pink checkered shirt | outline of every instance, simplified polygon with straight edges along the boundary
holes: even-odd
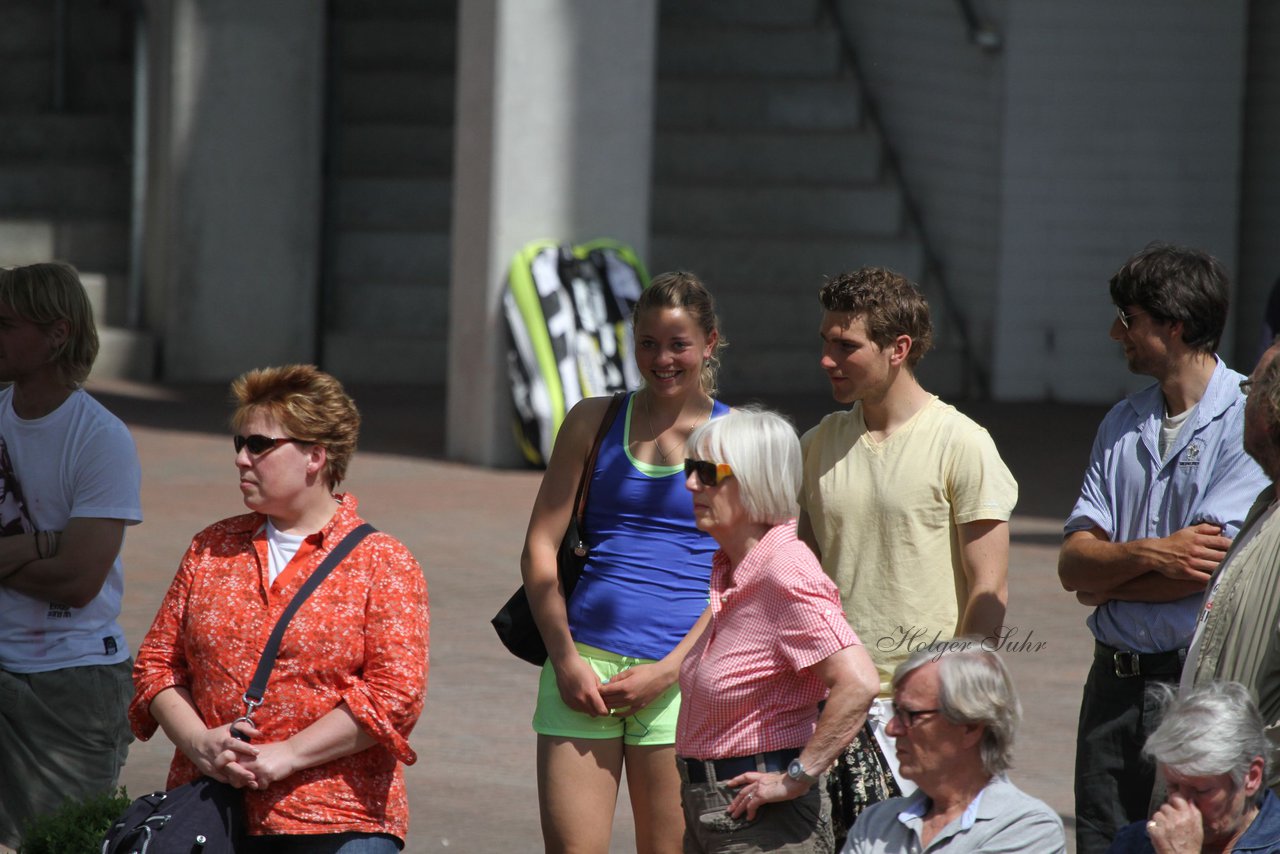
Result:
[[[826,684],[808,668],[840,650],[860,643],[843,615],[838,591],[808,547],[797,540],[794,521],[773,527],[735,569],[721,550],[713,558],[710,595],[711,623],[683,662],[680,675],[682,698],[675,748],[680,756],[701,759],[728,758],[804,746],[815,731],[819,702],[827,696]]]

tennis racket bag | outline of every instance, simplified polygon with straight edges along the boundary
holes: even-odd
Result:
[[[503,301],[509,335],[508,364],[515,410],[515,438],[524,456],[533,465],[546,467],[556,433],[569,409],[579,400],[637,388],[641,379],[635,366],[631,311],[648,281],[647,271],[632,249],[613,240],[602,239],[575,246],[545,240],[530,242],[517,253],[509,270]]]

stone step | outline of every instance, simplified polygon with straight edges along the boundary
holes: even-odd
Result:
[[[655,126],[661,130],[738,130],[751,131],[774,130],[853,130],[861,127],[862,113],[857,87],[848,79],[785,79],[670,77],[663,76],[658,80],[655,104]]]
[[[849,184],[870,182],[879,178],[881,167],[881,144],[876,136],[865,130],[826,133],[726,131],[699,132],[666,130],[656,133],[654,148],[654,179],[661,183],[735,181],[751,185],[793,182],[802,184],[819,183]]]
[[[64,110],[75,112],[129,114],[133,97],[132,66],[121,60],[97,60],[83,67],[73,66],[67,72]],[[16,59],[4,62],[4,73],[0,75],[0,112],[45,112],[53,109],[53,91],[54,79],[52,61],[43,59]]]
[[[119,379],[148,382],[157,379],[157,343],[155,337],[149,333],[106,326],[98,326],[99,352],[91,374],[92,379]]]
[[[923,359],[917,367],[916,374],[923,387],[945,399],[974,396],[978,391],[972,384],[972,377],[965,377],[966,367],[960,350],[953,344],[945,341],[939,342],[935,340],[935,346]]]
[[[446,380],[447,352],[447,335],[430,338],[423,336],[400,336],[329,332],[324,335],[323,367],[345,383],[367,382],[416,384],[443,384]]]
[[[347,231],[337,234],[334,257],[331,272],[340,281],[366,278],[396,280],[429,280],[448,281],[449,273],[450,243],[448,234],[399,231]]]
[[[447,237],[451,218],[452,182],[447,179],[416,179],[404,177],[387,178],[342,178],[331,182],[335,222],[339,228],[365,230],[380,229],[438,231]]]
[[[355,72],[343,74],[339,77],[337,98],[342,122],[430,121],[437,124],[452,120],[454,100],[454,80],[452,75],[413,71],[407,72]]]
[[[383,18],[343,20],[333,31],[336,48],[336,60],[344,70],[416,70],[452,74],[455,68],[457,35],[455,21],[447,20]]]
[[[453,127],[418,123],[362,123],[344,125],[336,131],[334,146],[336,171],[339,175],[368,177],[383,176],[449,177],[453,167]]]
[[[664,75],[679,76],[703,75],[710,77],[731,76],[808,77],[834,75],[840,70],[841,60],[838,38],[834,30],[809,27],[788,29],[728,28],[723,24],[715,22],[706,24],[663,26],[658,36],[658,65]]]
[[[665,23],[680,21],[715,22],[731,24],[750,24],[777,27],[810,25],[821,18],[821,10],[819,0],[660,0],[660,20]]]
[[[77,269],[102,272],[112,276],[122,275],[127,268],[129,244],[128,223],[112,219],[44,217],[39,218],[8,217],[0,219],[0,267],[60,260],[74,265]]]
[[[776,238],[772,237],[708,237],[656,234],[650,240],[651,273],[681,269],[697,272],[719,299],[731,287],[733,293],[753,294],[771,292],[782,282],[786,288],[797,287],[809,294],[817,290],[824,277],[868,265],[890,267],[917,282],[923,269],[923,258],[918,242],[909,236],[877,239],[852,235],[845,237]]]
[[[330,16],[343,22],[352,20],[375,19],[423,20],[449,21],[456,20],[458,0],[329,0]]]
[[[392,281],[370,277],[342,279],[336,282],[332,293],[326,300],[326,328],[334,333],[409,336],[448,337],[449,283],[447,275],[430,279]]]
[[[100,326],[111,325],[125,325],[129,308],[128,275],[125,271],[110,274],[92,271],[80,271],[81,280],[88,292],[93,309],[96,323]]]
[[[79,277],[88,297],[96,325],[106,325],[109,285],[108,277],[104,274],[92,272],[80,271]]]
[[[7,161],[18,158],[56,157],[62,159],[129,164],[132,145],[132,124],[128,115],[114,114],[27,113],[23,114],[0,114],[0,159]]]
[[[823,280],[819,278],[809,281],[780,282],[768,291],[747,293],[731,292],[720,299],[722,288],[716,291],[718,314],[723,332],[731,343],[729,353],[746,351],[745,347],[738,346],[744,334],[756,339],[763,336],[766,349],[784,344],[788,346],[808,346],[811,351],[811,361],[816,370],[819,353],[818,330],[822,312],[817,295]]]
[[[891,186],[842,187],[779,186],[752,188],[682,184],[654,187],[651,221],[655,233],[691,236],[793,236],[802,238],[824,235],[835,238],[853,233],[861,237],[895,237],[901,232],[903,220],[901,192]]]
[[[124,57],[132,47],[134,19],[128,3],[104,3],[97,0],[73,0],[67,4],[65,22],[66,49],[70,62],[74,64],[88,57]],[[0,30],[0,57],[6,61],[22,57],[47,57],[51,62],[55,51],[56,28],[55,5],[51,0],[4,0]]]
[[[61,161],[36,161],[6,158],[0,165],[0,216],[55,214],[63,216],[127,216],[130,206],[131,176],[128,161],[115,165]]]
[[[0,57],[6,62],[6,75],[9,63],[19,58],[52,56],[54,37],[54,4],[45,0],[10,0],[5,5],[3,14],[4,26],[0,28]]]
[[[760,334],[737,334],[737,338],[731,337],[732,346],[725,352],[719,377],[720,397],[733,404],[745,402],[740,395],[749,393],[772,394],[786,392],[829,396],[830,385],[818,364],[819,351],[816,344],[784,346],[763,330]]]

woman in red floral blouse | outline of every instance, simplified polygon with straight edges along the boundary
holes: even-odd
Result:
[[[401,543],[384,533],[369,535],[318,588],[289,622],[262,706],[253,713],[254,726],[237,725],[251,739],[247,744],[230,736],[230,724],[246,711],[242,698],[274,624],[296,591],[336,544],[362,522],[351,494],[334,494],[356,445],[360,416],[337,380],[309,365],[252,370],[233,382],[236,464],[243,501],[252,512],[216,523],[195,536],[137,656],[130,719],[134,733],[145,741],[161,726],[177,748],[167,783],[172,788],[205,774],[243,789],[251,851],[381,854],[401,849],[407,832],[408,810],[401,764],[417,760],[407,738],[422,709],[426,689],[428,610],[425,579],[415,559]]]

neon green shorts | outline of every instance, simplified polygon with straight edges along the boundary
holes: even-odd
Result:
[[[679,684],[674,684],[647,706],[635,714],[627,717],[604,716],[596,717],[570,709],[560,696],[553,668],[549,660],[541,672],[538,698],[532,724],[537,734],[564,738],[603,739],[621,738],[626,745],[646,746],[674,744],[680,706]],[[591,666],[602,682],[606,682],[622,671],[640,664],[653,663],[652,659],[627,657],[579,643],[575,645],[579,653]]]

